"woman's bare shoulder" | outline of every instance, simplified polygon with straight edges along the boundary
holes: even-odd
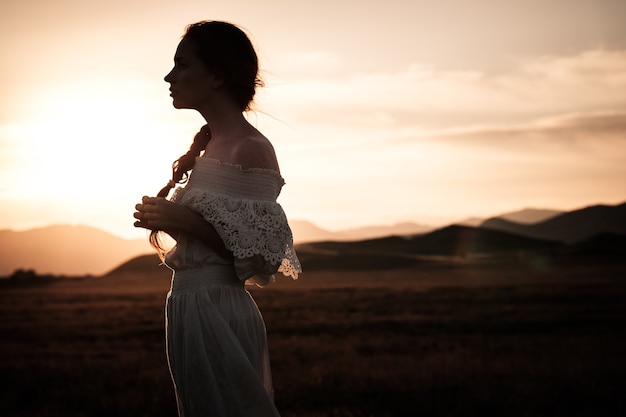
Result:
[[[248,135],[240,140],[234,151],[233,159],[245,169],[256,168],[269,169],[279,172],[279,167],[274,148],[270,141],[259,131],[254,134]]]

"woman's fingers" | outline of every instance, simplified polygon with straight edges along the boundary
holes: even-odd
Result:
[[[153,212],[162,211],[165,206],[163,202],[170,203],[163,198],[143,197],[141,203],[135,205],[135,210],[140,213],[146,213]]]
[[[172,212],[170,204],[174,204],[163,198],[159,197],[152,197],[144,196],[141,203],[135,205],[136,212],[132,216],[138,220],[134,223],[135,227],[141,227],[153,230],[164,230],[171,227],[173,220]]]
[[[156,212],[155,198],[146,196],[142,196],[142,202],[135,205],[135,212],[133,215],[133,217],[138,220],[134,222],[134,227],[140,227],[152,230],[159,229],[154,223],[155,220],[158,220],[158,216]]]
[[[170,203],[170,201],[163,197],[153,197],[145,196],[143,197],[142,198],[142,203],[145,204],[150,204],[154,205],[164,203]]]
[[[144,223],[140,222],[141,221],[137,221],[133,223],[134,227],[144,228],[146,229],[153,230]]]
[[[164,231],[172,236],[177,233],[181,226],[181,206],[162,197],[152,197],[144,196],[141,203],[135,205],[136,212],[133,215],[136,220],[133,226],[154,230]]]

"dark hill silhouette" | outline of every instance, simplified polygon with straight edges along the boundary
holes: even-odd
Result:
[[[98,229],[86,226],[57,225],[23,231],[0,230],[0,276],[7,276],[19,269],[28,270],[33,270],[38,274],[73,275],[99,275],[104,273],[124,259],[128,259],[140,254],[149,253],[151,250],[145,239],[127,240]]]
[[[513,222],[500,218],[491,218],[482,223],[481,227],[485,229],[504,231],[520,235],[539,239],[556,240],[567,243],[575,243],[601,233],[607,233],[626,234],[626,202],[616,206],[602,205],[592,206],[565,213],[535,224],[522,224]]]
[[[413,238],[419,246],[419,252],[424,253],[460,256],[466,256],[470,254],[504,252],[553,248],[561,245],[553,241],[525,237],[506,232],[456,225],[452,225],[421,236]]]
[[[578,257],[594,257],[602,259],[611,258],[626,260],[626,234],[605,233],[601,233],[567,247],[565,253],[568,255]]]
[[[529,238],[505,232],[458,225],[451,225],[425,234],[408,237],[395,236],[384,238],[373,239],[356,242],[320,242],[308,244],[307,247],[319,252],[334,253],[376,253],[399,254],[418,254],[460,256],[478,253],[489,253],[522,250],[532,250],[542,248],[561,246],[556,242]]]
[[[335,241],[315,242],[297,245],[296,249],[299,259],[305,270],[326,269],[347,269],[354,270],[375,268],[380,269],[391,269],[409,265],[419,261],[412,254],[410,243],[406,237],[391,236],[387,237],[355,242]]]
[[[408,237],[393,236],[356,242],[317,242],[300,245],[296,248],[304,269],[309,268],[367,269],[372,267],[387,268],[401,267],[436,257],[447,259],[470,257],[474,255],[495,255],[513,252],[532,252],[558,249],[562,247],[562,243],[524,237],[510,233],[458,225],[452,225],[429,233]]]
[[[105,274],[104,277],[123,274],[142,274],[163,273],[164,271],[169,274],[167,267],[165,267],[159,257],[155,254],[147,254],[145,255],[137,256],[121,264]]]
[[[433,230],[433,227],[414,223],[399,223],[391,225],[371,226],[348,229],[337,231],[330,231],[319,227],[311,222],[302,220],[291,220],[289,221],[294,237],[294,242],[298,243],[302,243],[322,241],[355,241],[385,236],[398,235],[409,235],[427,232]]]

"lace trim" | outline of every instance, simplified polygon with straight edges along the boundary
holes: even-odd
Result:
[[[174,200],[195,210],[214,226],[228,249],[238,258],[245,258],[260,255],[268,262],[274,265],[280,264],[278,272],[296,279],[302,270],[293,246],[293,237],[284,212],[281,206],[275,202],[255,200],[237,199],[216,195],[202,190],[190,189],[177,189],[173,197]]]

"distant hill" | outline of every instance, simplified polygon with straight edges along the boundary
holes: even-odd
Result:
[[[350,252],[367,253],[412,254],[421,254],[459,256],[463,256],[474,253],[488,253],[517,250],[532,249],[560,246],[558,242],[535,239],[504,232],[459,225],[451,225],[425,234],[405,237],[395,236],[352,242],[316,242],[300,246],[311,248],[328,253],[346,253]]]
[[[39,274],[72,275],[101,275],[122,261],[152,251],[145,239],[126,240],[98,229],[86,226],[56,225],[23,231],[0,230],[0,276],[7,276],[11,274],[17,269],[34,270]]]
[[[556,210],[544,209],[528,208],[521,210],[502,214],[496,217],[500,218],[517,223],[528,224],[538,223],[547,220],[563,213],[563,211]]]
[[[541,222],[532,224],[525,224],[514,222],[498,217],[489,219],[481,224],[481,228],[493,230],[505,231],[523,236],[540,239],[556,240],[567,243],[572,243],[584,240],[601,233],[626,234],[626,202],[616,206],[602,205],[592,206],[560,214]]]
[[[434,227],[408,222],[403,223],[398,223],[388,226],[372,226],[345,230],[336,233],[337,240],[354,241],[389,236],[407,236],[426,233],[435,229]]]
[[[168,275],[172,273],[162,264],[162,262],[156,253],[151,254],[146,254],[135,257],[108,271],[104,276],[108,276],[124,274],[160,274],[164,273]]]
[[[466,256],[472,254],[505,252],[551,248],[561,246],[557,242],[539,239],[529,238],[506,232],[464,226],[452,225],[421,236],[411,239],[419,253],[459,256]]]
[[[321,228],[310,222],[301,220],[291,220],[289,221],[294,237],[294,242],[299,243],[322,241],[355,241],[379,237],[397,235],[411,235],[425,233],[433,230],[433,227],[409,222],[401,223],[390,225],[369,226],[336,231],[331,231]]]
[[[563,213],[563,211],[546,209],[527,208],[520,210],[501,214],[491,218],[498,218],[518,223],[529,224],[541,222]],[[454,223],[454,224],[476,227],[480,226],[486,220],[485,218],[471,217]]]
[[[334,240],[334,233],[328,230],[319,227],[311,222],[303,220],[290,220],[289,222],[294,238],[294,242],[305,242],[325,240]]]
[[[473,227],[477,227],[481,225],[485,220],[484,218],[472,217],[455,222],[454,224],[459,225]]]
[[[421,235],[400,237],[396,236],[352,242],[340,242],[334,241],[309,243],[297,246],[298,255],[304,267],[308,264],[314,268],[333,266],[337,268],[347,268],[358,269],[376,266],[389,268],[403,266],[426,259],[438,257],[447,259],[471,257],[477,255],[490,255],[513,252],[546,250],[561,248],[563,244],[558,242],[529,238],[505,232],[460,225],[453,225]]]

